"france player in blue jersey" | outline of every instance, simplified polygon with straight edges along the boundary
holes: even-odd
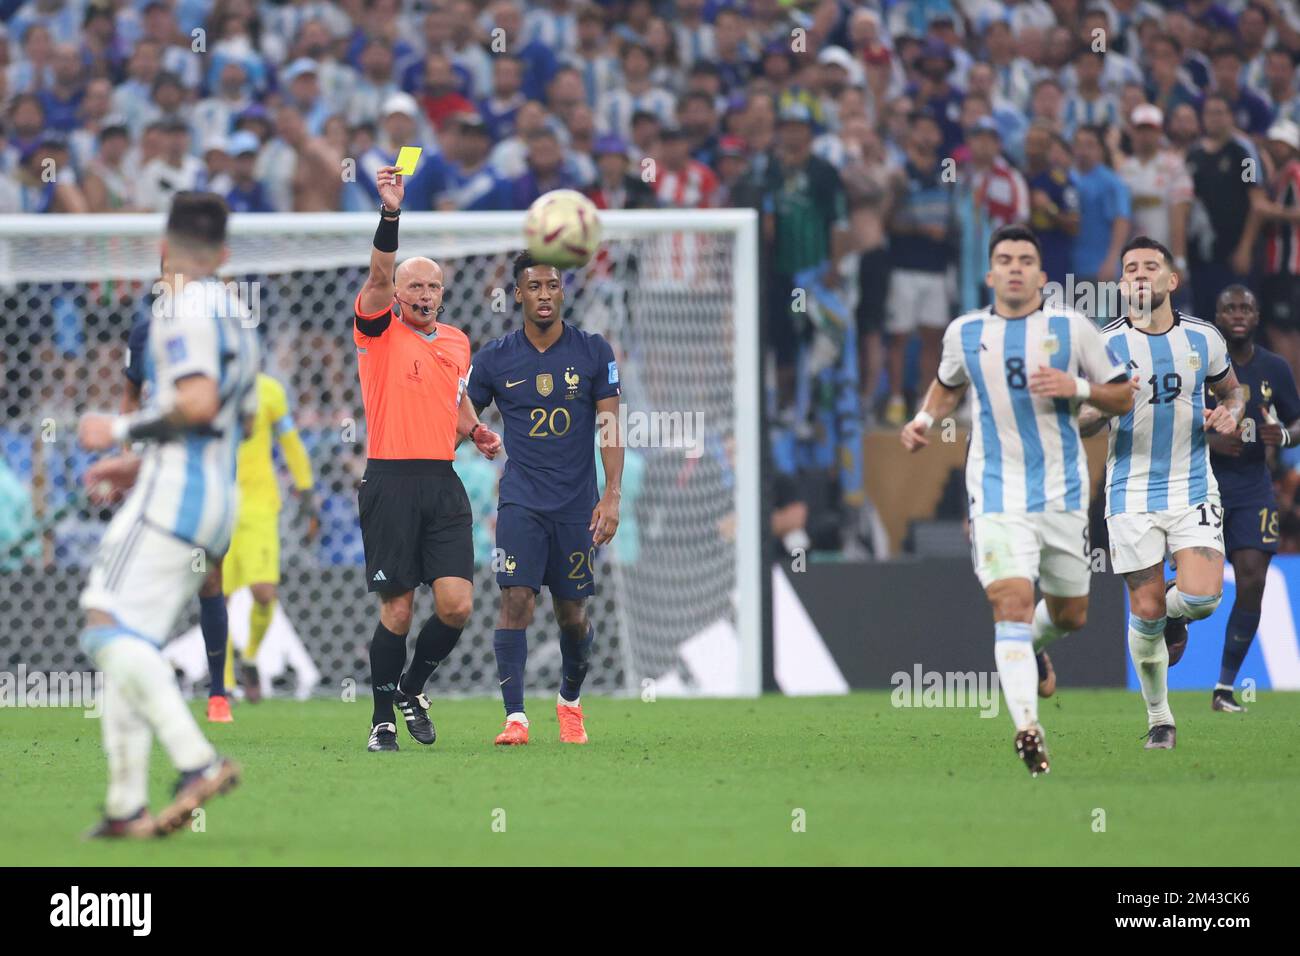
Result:
[[[537,594],[543,584],[550,588],[561,633],[562,680],[557,706],[562,742],[586,743],[579,693],[588,665],[594,636],[585,605],[594,588],[595,550],[613,538],[619,522],[623,452],[620,441],[600,442],[607,490],[598,496],[593,433],[617,418],[621,385],[613,349],[601,335],[582,331],[561,318],[565,293],[560,271],[523,253],[514,260],[515,301],[522,305],[524,326],[488,344],[474,357],[466,391],[479,413],[494,401],[503,420],[507,460],[501,481],[497,525],[497,580],[501,590],[501,607],[494,645],[507,723],[496,744],[526,744],[529,724],[524,711],[523,677],[527,655],[526,631],[532,622]]]
[[[1043,303],[1042,254],[1036,235],[1024,225],[997,229],[989,243],[986,283],[993,291],[993,306],[961,315],[947,327],[937,378],[930,386],[922,408],[900,436],[909,452],[924,447],[933,422],[952,413],[968,389],[973,395],[972,431],[966,471],[973,562],[994,614],[994,655],[1007,707],[1016,729],[1015,750],[1034,776],[1050,770],[1043,729],[1038,720],[1038,696],[1050,696],[1055,682],[1043,648],[1086,621],[1091,570],[1088,530],[1089,479],[1077,421],[1084,403],[1107,415],[1128,413],[1134,392],[1123,365],[1109,353],[1094,322],[1077,312]],[[1035,604],[1036,582],[1044,597]]]
[[[1226,629],[1219,681],[1212,694],[1212,709],[1221,712],[1243,712],[1233,695],[1235,681],[1257,631],[1270,557],[1278,551],[1279,515],[1266,457],[1267,447],[1286,447],[1300,440],[1300,401],[1291,367],[1278,355],[1255,345],[1253,339],[1260,316],[1255,296],[1245,286],[1231,285],[1221,293],[1216,303],[1216,324],[1226,339],[1232,364],[1242,388],[1246,411],[1240,432],[1228,435],[1210,434],[1211,463],[1223,501],[1225,546],[1235,574],[1236,596]]]
[[[1217,483],[1210,467],[1207,432],[1236,433],[1243,414],[1241,395],[1223,337],[1215,326],[1173,309],[1170,301],[1179,284],[1172,254],[1164,245],[1144,235],[1129,240],[1121,252],[1122,288],[1129,314],[1103,329],[1109,348],[1125,362],[1140,386],[1132,411],[1111,421],[1107,468],[1106,511],[1113,571],[1125,577],[1130,605],[1128,644],[1146,707],[1148,722],[1146,749],[1174,749],[1177,731],[1168,698],[1167,670],[1179,660],[1186,644],[1188,623],[1210,616],[1221,599],[1224,560],[1223,511]],[[1089,409],[1080,418],[1080,431],[1086,435],[1099,423]],[[1167,555],[1176,563],[1176,580],[1166,582],[1163,571]],[[1220,400],[1216,408],[1205,407],[1207,388]]]

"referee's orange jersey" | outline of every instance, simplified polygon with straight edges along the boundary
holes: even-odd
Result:
[[[360,313],[360,293],[354,303],[354,339],[358,353],[358,367],[367,427],[367,457],[374,459],[425,459],[452,460],[455,456],[459,403],[464,395],[471,355],[469,340],[462,331],[442,323],[435,323],[430,334],[422,334],[400,320],[400,304],[395,300],[378,313]]]

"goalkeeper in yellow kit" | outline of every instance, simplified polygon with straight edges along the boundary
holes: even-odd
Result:
[[[238,450],[237,476],[240,498],[238,517],[230,547],[223,562],[223,589],[226,597],[248,585],[254,599],[250,615],[249,639],[243,651],[240,682],[250,703],[261,698],[260,680],[255,661],[259,649],[273,616],[280,573],[279,517],[281,498],[273,459],[272,436],[278,440],[285,461],[293,477],[295,491],[308,518],[307,541],[311,541],[320,529],[310,460],[293,421],[283,385],[262,372],[257,377],[258,408],[254,426]],[[225,685],[234,686],[234,645],[227,644]]]

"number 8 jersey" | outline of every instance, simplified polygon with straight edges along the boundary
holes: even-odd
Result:
[[[1204,422],[1206,386],[1222,380],[1231,369],[1225,339],[1212,324],[1174,311],[1174,324],[1163,334],[1152,334],[1135,328],[1127,318],[1116,320],[1102,331],[1109,349],[1126,364],[1129,375],[1140,380],[1132,412],[1111,421],[1107,469],[1106,516],[1188,509],[1202,503],[1220,504],[1218,486],[1210,464]]]
[[[1053,367],[1098,384],[1125,379],[1124,365],[1109,353],[1098,327],[1083,314],[1067,309],[1043,308],[1022,318],[1004,318],[988,308],[958,316],[945,331],[938,378],[941,385],[954,389],[970,383],[973,395],[972,431],[966,471],[970,515],[1074,511],[1089,507],[1087,462],[1077,426],[1078,400],[1035,397],[1029,392],[1028,379],[1038,368]]]

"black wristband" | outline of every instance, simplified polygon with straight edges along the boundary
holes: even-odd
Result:
[[[478,428],[483,427],[481,422],[477,422],[473,427],[467,437],[472,441],[474,440],[474,436]]]
[[[390,217],[381,212],[381,219],[376,231],[373,242],[374,247],[384,253],[395,253],[398,248],[398,232],[400,209],[398,214]]]

